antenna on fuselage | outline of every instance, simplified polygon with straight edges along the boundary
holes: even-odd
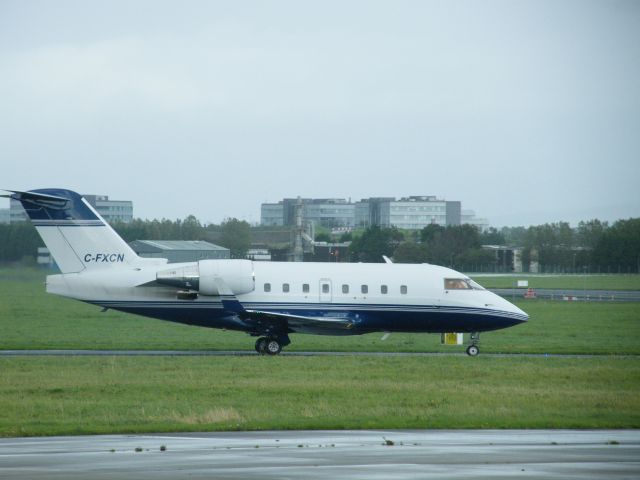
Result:
[[[385,263],[390,264],[394,263],[393,262],[390,258],[385,255],[382,255],[383,259],[384,259]]]

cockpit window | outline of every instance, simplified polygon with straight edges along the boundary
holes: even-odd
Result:
[[[445,290],[483,290],[485,289],[472,280],[463,278],[449,278],[444,280],[444,284]]]
[[[471,279],[467,279],[467,281],[471,287],[475,290],[485,290],[485,288]]]

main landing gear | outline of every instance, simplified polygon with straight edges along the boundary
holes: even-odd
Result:
[[[466,352],[469,356],[476,357],[479,353],[479,349],[478,345],[479,341],[479,332],[471,332],[470,337],[470,345],[467,347]]]
[[[279,337],[261,337],[256,340],[255,345],[255,349],[259,354],[264,355],[276,355],[281,352],[283,347],[291,343],[287,335]]]

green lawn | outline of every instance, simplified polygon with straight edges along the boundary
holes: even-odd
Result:
[[[253,349],[254,339],[242,333],[186,326],[112,311],[101,313],[101,308],[44,293],[43,274],[28,271],[10,275],[0,270],[0,349],[163,349],[204,350]],[[640,303],[588,303],[533,300],[521,300],[514,302],[532,316],[526,324],[499,331],[483,333],[481,337],[481,352],[562,353],[640,354]],[[294,334],[288,350],[359,351],[405,351],[414,352],[463,351],[464,347],[448,347],[439,345],[439,336],[426,334],[393,334],[386,341],[381,341],[381,334],[347,337],[331,337]]]
[[[511,288],[517,286],[517,280],[527,280],[531,288],[569,289],[610,290],[640,290],[640,274],[600,275],[560,275],[532,275],[526,274],[510,275],[470,274],[470,276],[485,288]]]
[[[604,355],[592,358],[436,357],[184,357],[0,357],[0,436],[255,429],[440,428],[640,428],[640,360],[637,342],[640,332],[640,304],[517,301],[532,317],[527,324],[482,335],[482,352],[593,353]],[[246,334],[179,325],[110,311],[101,314],[99,308],[44,293],[42,272],[0,270],[0,349],[239,349],[252,350],[254,340]],[[463,351],[463,347],[440,347],[438,335],[394,334],[383,342],[380,334],[355,337],[293,335],[290,350],[385,351]],[[604,354],[632,354],[627,357]]]
[[[178,431],[289,429],[475,428],[640,428],[640,359],[627,357],[572,358],[408,357],[256,357],[108,357],[0,358],[0,435],[9,436]]]

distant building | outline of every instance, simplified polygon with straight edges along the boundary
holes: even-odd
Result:
[[[288,198],[276,203],[263,203],[261,206],[261,225],[266,226],[291,226],[295,225],[295,207],[299,200],[303,206],[303,217],[306,222],[312,222],[317,226],[321,226],[330,228],[341,227],[353,227],[355,220],[355,205],[349,201],[342,199],[311,199],[305,198],[299,199]]]
[[[476,226],[482,232],[488,230],[489,226],[489,219],[476,217],[474,210],[461,210],[461,224],[467,224]]]
[[[82,195],[93,208],[109,223],[118,221],[125,222],[130,222],[133,218],[133,206],[132,201],[126,200],[109,200],[109,197],[105,195]],[[10,202],[10,223],[26,221],[28,218],[20,202],[12,199]]]
[[[137,240],[129,243],[132,249],[141,257],[160,258],[164,258],[168,259],[169,263],[188,262],[193,262],[208,259],[230,259],[230,250],[226,248],[204,241],[179,241],[157,240]]]
[[[412,230],[421,229],[431,224],[435,224],[443,226],[452,225],[460,225],[460,213],[461,203],[457,201],[447,201],[431,196],[411,196],[397,200],[393,198],[376,198],[364,199],[359,202],[357,226],[364,227],[375,225],[386,228],[393,227]]]
[[[105,195],[82,195],[108,223],[120,221],[127,223],[133,221],[133,206],[132,201],[126,200],[109,200],[109,197]]]
[[[21,204],[18,200],[10,199],[10,214],[9,223],[14,223],[27,221],[28,217]]]
[[[263,203],[261,206],[261,220],[260,224],[263,226],[284,226],[284,206],[282,201],[278,203]]]
[[[313,248],[313,252],[304,253],[304,261],[329,262],[349,262],[349,247],[352,242],[340,242],[336,243],[322,242],[315,242]]]
[[[434,196],[411,196],[399,199],[392,197],[373,197],[353,203],[344,199],[284,199],[277,203],[265,203],[261,205],[261,225],[270,226],[295,225],[295,206],[299,200],[303,203],[303,221],[334,229],[338,228],[367,227],[375,225],[382,227],[394,227],[402,229],[421,229],[430,224],[445,226],[462,224],[461,202],[439,199]]]
[[[523,249],[520,247],[514,247],[499,245],[482,245],[482,249],[493,252],[495,256],[495,263],[496,271],[501,272],[505,272],[522,273],[523,271],[522,253]]]
[[[250,248],[246,254],[246,258],[251,260],[258,261],[271,261],[272,257],[270,253],[268,248]]]
[[[37,264],[41,266],[45,266],[52,267],[55,263],[52,257],[48,248],[44,247],[38,247],[37,252]]]

